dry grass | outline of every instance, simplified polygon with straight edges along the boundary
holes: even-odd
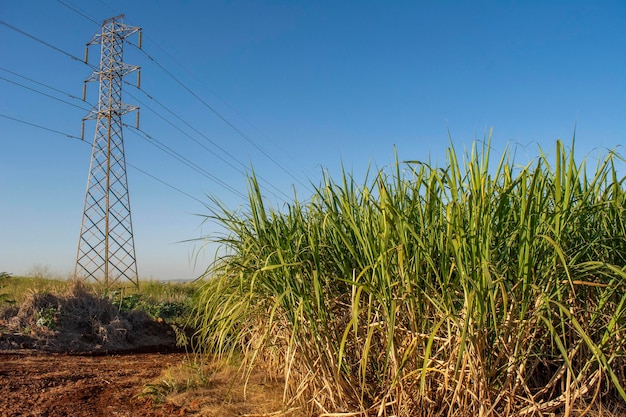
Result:
[[[179,365],[164,370],[161,376],[148,384],[141,395],[151,397],[158,403],[171,404],[184,409],[187,416],[201,416],[205,417],[266,416],[300,417],[305,416],[296,409],[287,409],[282,401],[283,395],[284,381],[271,379],[265,371],[257,370],[243,378],[240,367],[223,361],[209,359],[198,356],[190,356]]]

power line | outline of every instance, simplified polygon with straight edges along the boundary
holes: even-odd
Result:
[[[233,111],[233,112],[261,134],[261,135],[267,139],[277,148],[287,156],[291,161],[296,159],[283,148],[277,145],[257,126],[243,115],[232,105],[226,100],[219,95],[210,87],[180,62],[157,43],[151,40],[148,36],[144,36],[144,39],[151,43],[190,76],[220,101]],[[297,181],[308,189],[310,188],[306,185],[299,181]]]
[[[238,172],[243,175],[249,175],[247,167],[233,155],[193,126],[172,110],[157,100],[151,95],[144,90],[125,81],[126,84],[134,87],[143,93],[148,98],[156,103],[177,119],[229,157],[245,170],[242,171],[213,150],[203,144],[198,140],[186,132],[162,115],[128,92],[126,93],[139,103],[144,107],[151,111],[164,121],[172,126],[183,134],[226,164]],[[288,200],[291,198],[283,191],[259,175],[256,177],[267,184],[277,192],[282,195]],[[271,193],[278,198],[277,194],[270,192]]]
[[[253,146],[274,164],[292,178],[302,185],[308,188],[308,186],[302,182],[259,145],[224,116],[204,100],[196,93],[184,84],[184,83],[150,55],[142,49],[131,43],[131,45],[135,46],[142,54],[156,65],[185,90],[195,98],[244,139]]]
[[[117,10],[115,9],[111,6],[105,2],[101,0],[98,0],[101,4],[107,7],[112,11],[117,14],[122,14]]]
[[[247,174],[243,171],[239,170],[236,166],[226,160],[214,151],[204,145],[178,127],[153,109],[128,92],[126,93],[143,106],[151,111],[163,120],[178,130],[183,134],[191,139],[206,150],[225,163],[243,175]],[[212,144],[237,162],[244,166],[224,149],[204,135],[167,107],[154,98],[149,94],[140,88],[136,87],[139,90],[147,97],[158,104],[183,123],[202,136]],[[195,169],[194,166],[202,170],[203,175],[208,173],[200,168],[184,157],[162,143],[157,142],[168,150],[162,149],[180,161]],[[60,0],[56,0],[61,4],[83,17],[97,24],[99,23],[93,18],[67,2]],[[237,191],[223,182],[213,175],[209,174],[210,178],[215,181],[228,188],[232,191],[238,193]],[[155,140],[154,138],[137,128],[137,130],[150,139]],[[105,3],[100,2],[111,9],[115,12],[116,11]],[[125,81],[124,81],[125,84],[132,85]],[[240,196],[244,195],[239,193]]]
[[[10,70],[2,67],[0,67],[0,70],[7,72],[11,74],[29,81],[36,84],[43,86],[52,90],[68,96],[70,98],[82,101],[85,102],[82,99],[64,91],[44,83],[35,80]]]
[[[14,121],[24,124],[32,126],[37,128],[55,133],[61,135],[66,136],[66,137],[83,141],[82,138],[69,134],[56,130],[34,123],[15,118],[7,115],[1,114],[0,113],[0,117],[1,117]]]
[[[89,111],[89,109],[64,100],[58,98],[40,91],[16,82],[0,76],[0,79],[20,87],[39,94],[71,106],[78,108],[85,111]]]
[[[70,2],[65,2],[61,0],[57,0],[59,3],[83,17],[88,20],[89,20],[98,25],[100,25],[100,22],[99,22],[92,17],[83,12],[82,12],[75,6],[68,4]]]
[[[205,202],[178,188],[168,183],[140,168],[128,162],[126,162],[127,165],[136,170],[151,178],[156,181],[194,200],[206,206],[206,202]]]
[[[51,132],[71,139],[75,139],[83,143],[88,146],[92,146],[87,142],[82,139],[82,138],[60,131],[46,127],[41,125],[16,118],[4,114],[0,114],[0,117],[34,127],[43,130]],[[206,206],[206,203],[199,199],[175,186],[136,166],[126,161],[127,165],[149,177],[189,198],[194,200]]]
[[[152,112],[164,121],[192,140],[200,146],[225,163],[243,175],[247,174],[238,168],[211,149],[203,144],[162,115],[129,92],[126,92],[131,98],[140,104],[142,108],[146,108]],[[138,88],[138,90],[143,92],[145,96],[154,101],[186,125],[225,153],[237,162],[239,162],[229,153],[200,132],[185,121],[168,108],[166,107],[143,90]],[[126,84],[131,85],[126,82]]]
[[[151,108],[131,94],[127,93],[130,96],[144,107],[150,110],[167,123],[195,142],[200,146],[231,167],[243,175],[247,175],[247,167],[230,153],[187,122],[166,106],[139,87],[134,86],[147,97],[155,102],[183,123],[225,154],[242,167],[244,167],[244,172],[218,154],[214,151],[202,144],[192,136],[185,132],[166,118]],[[202,102],[234,129],[267,156],[271,159],[271,157],[255,144],[233,125],[213,109],[206,103],[197,96],[196,97]],[[99,23],[96,20],[71,5],[61,0],[56,0],[61,4],[85,18],[95,23]],[[182,86],[186,89],[191,92],[188,88],[171,73],[139,48],[137,48],[165,71],[169,76],[173,78]],[[211,175],[213,180],[228,188],[233,192],[245,198],[245,196],[223,182],[216,177],[203,170],[204,173]],[[268,181],[259,176],[259,179],[266,182],[269,186],[288,199],[288,195]],[[105,3],[101,2],[105,5],[113,9]],[[275,163],[280,167],[276,161],[272,161]],[[278,197],[276,194],[272,193],[274,196]],[[130,85],[127,81],[123,82]],[[135,48],[137,46],[131,43]],[[171,155],[178,159],[178,157]],[[182,159],[182,156],[178,154]]]
[[[246,135],[212,107],[202,100],[179,80],[175,77],[165,68],[142,49],[131,43],[131,45],[136,47],[149,59],[157,65],[180,85],[189,92],[233,129],[262,153],[282,170],[304,187],[310,190],[309,186],[301,181],[286,169],[267,153],[247,135]],[[295,159],[286,151],[278,146],[254,124],[242,115],[229,103],[218,95],[214,90],[209,87],[201,80],[157,43],[151,40],[147,35],[143,38],[150,42],[163,53],[198,82],[220,101],[232,110],[247,123],[263,135],[267,139],[271,142],[281,151],[291,159]],[[113,11],[119,13],[112,7],[102,0],[98,1]]]
[[[160,183],[204,205],[207,203],[172,185],[142,169],[126,161],[127,165]],[[86,13],[80,10],[69,2],[65,2],[61,0],[56,1],[82,17],[98,25],[101,23]],[[36,81],[29,78],[13,72],[4,68],[0,67],[0,69],[33,82],[47,87],[59,92],[66,94],[71,98],[78,98],[55,88]],[[37,125],[2,115],[1,116],[17,121],[60,134],[64,134],[61,132],[53,130]],[[40,40],[24,32],[5,23],[8,26],[15,30],[36,40],[40,41]],[[138,101],[145,107],[151,110],[167,122],[167,120],[161,116],[155,111],[129,94],[129,95]],[[66,135],[66,136],[79,139],[84,142],[84,140],[71,135]],[[62,52],[64,52],[55,47],[53,48]],[[180,129],[181,133],[187,134]],[[90,109],[83,109],[88,111]],[[75,59],[78,58],[71,56]],[[48,46],[52,46],[45,43]]]
[[[133,46],[137,47],[141,53],[163,70],[164,72],[217,116],[232,129],[260,152],[279,168],[301,185],[308,189],[308,185],[295,176],[251,138],[238,128],[229,120],[189,88],[178,78],[161,64],[139,47],[129,42]],[[158,48],[184,70],[189,73],[214,95],[221,101],[233,110],[251,126],[260,132],[260,129],[244,117],[231,105],[220,97],[211,89],[203,83],[194,75],[155,42],[151,42]],[[77,7],[60,0],[56,0],[61,4],[73,11],[84,18],[98,24],[96,20],[85,13],[80,11]],[[202,136],[223,152],[228,155],[245,169],[247,169],[247,167],[210,139],[203,135]],[[158,101],[157,103],[167,110],[184,123],[191,127],[188,123],[185,122]],[[283,191],[266,181],[270,186],[286,197],[289,198]],[[116,10],[103,1],[99,1],[104,5],[108,7],[117,14]],[[212,152],[213,154],[232,167],[233,166]],[[288,154],[280,148],[283,153]],[[154,100],[152,97],[146,94],[150,98]],[[196,129],[192,128],[196,133]]]
[[[251,144],[288,175],[306,187],[299,179],[295,177],[262,148],[215,109],[189,88],[178,78],[143,50],[139,49],[146,57],[158,66],[169,76],[173,79],[184,89],[191,94],[206,107],[209,109],[243,138]],[[39,38],[4,21],[0,20],[0,24],[5,26],[48,47],[73,59],[94,68],[94,66],[87,63],[74,55],[59,48]],[[83,110],[89,110],[23,85],[7,79],[0,77],[9,82],[72,106],[77,107]],[[204,170],[199,168],[214,181],[238,195],[245,198],[245,196],[216,177]],[[57,0],[63,5],[74,11],[83,17],[97,24],[96,21],[80,11],[76,8],[60,0]],[[228,155],[239,164],[244,167],[246,166],[214,142],[202,135],[213,144]],[[265,181],[273,188],[288,198],[286,194],[269,182]],[[31,125],[62,134],[62,132],[55,131],[32,123]],[[239,172],[241,172],[223,159],[216,155],[219,158]],[[137,46],[131,43],[135,48]],[[166,109],[168,108],[162,105]],[[23,123],[30,124],[28,122]],[[189,127],[189,124],[185,122]]]
[[[46,46],[75,60],[85,64],[84,60],[77,57],[72,54],[65,51],[33,35],[15,27],[1,20],[0,19],[0,24],[1,24],[15,31],[36,41]]]
[[[162,143],[157,142],[162,145],[162,150],[201,173],[226,189],[239,196],[245,199],[244,195],[226,183],[195,164]],[[94,68],[94,66],[90,65],[74,55],[63,50],[39,38],[0,19],[0,24],[5,26],[50,48],[71,58]],[[2,117],[55,133],[82,140],[83,139],[72,135],[68,135],[62,132],[39,125],[1,114]],[[65,101],[4,78],[0,77],[9,82],[65,103],[88,111],[88,110]],[[60,1],[63,5],[77,12],[79,11]],[[154,140],[144,132],[137,129],[138,131]],[[85,15],[78,13],[82,16],[91,20]]]
[[[204,176],[236,195],[245,199],[246,196],[225,182],[196,164],[190,160],[155,138],[142,130],[133,126],[126,124],[122,125],[135,131],[141,133],[140,137],[147,140],[147,142],[160,149],[167,154],[178,160],[180,162]]]

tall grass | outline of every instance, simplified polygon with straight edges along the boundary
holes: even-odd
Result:
[[[151,280],[141,280],[139,288],[131,283],[125,284],[120,282],[117,287],[107,287],[95,282],[83,282],[84,287],[90,292],[98,296],[109,298],[118,308],[127,310],[136,307],[140,307],[151,313],[157,313],[170,307],[182,307],[192,303],[192,299],[198,288],[198,284],[194,282],[163,282]],[[19,305],[26,300],[34,293],[64,294],[71,290],[76,284],[76,280],[39,277],[15,277],[8,274],[0,277],[0,309],[8,304],[14,304]]]
[[[623,160],[612,151],[588,173],[586,161],[575,162],[573,152],[557,141],[553,156],[543,154],[526,166],[516,166],[508,151],[493,165],[488,145],[476,145],[460,157],[452,146],[447,153],[447,164],[440,169],[418,161],[399,162],[359,184],[345,172],[338,183],[327,175],[309,203],[294,202],[279,210],[266,206],[255,177],[249,181],[249,208],[239,213],[224,208],[210,215],[230,231],[221,241],[227,254],[209,270],[198,302],[198,317],[202,347],[219,355],[242,354],[248,369],[259,364],[285,379],[285,401],[298,403],[314,414],[398,416],[537,415],[559,411],[566,415],[599,404],[626,402],[626,191],[615,165]]]

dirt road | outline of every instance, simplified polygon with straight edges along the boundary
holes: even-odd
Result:
[[[156,417],[176,415],[185,415],[185,409],[178,409],[170,404],[163,408],[155,408],[149,399],[136,396],[142,392],[144,385],[160,375],[163,370],[182,361],[184,354],[135,354],[112,356],[75,356],[48,354],[0,353],[0,417],[29,416],[54,417],[69,416],[75,417],[112,416],[145,416]]]

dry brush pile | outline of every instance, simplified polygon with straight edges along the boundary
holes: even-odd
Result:
[[[167,324],[157,322],[142,310],[123,311],[113,304],[109,298],[97,295],[89,290],[79,281],[69,286],[64,294],[54,294],[47,292],[31,292],[20,306],[8,309],[3,312],[8,333],[4,334],[0,333],[0,349],[16,349],[20,348],[37,349],[54,352],[85,353],[95,353],[176,349],[176,334]]]
[[[526,166],[515,166],[508,152],[492,167],[488,146],[474,147],[460,162],[453,148],[449,149],[447,165],[441,169],[416,161],[402,162],[359,185],[345,173],[338,184],[327,176],[306,205],[296,200],[282,211],[266,207],[255,178],[250,180],[249,207],[245,212],[222,211],[213,214],[231,233],[221,240],[228,253],[210,270],[197,307],[203,348],[224,355],[241,352],[249,367],[261,365],[285,380],[285,400],[317,414],[399,416],[529,416],[555,412],[570,413],[601,404],[623,405],[626,400],[626,191],[615,164],[624,161],[612,151],[591,171],[558,141],[552,159],[544,154]]]

